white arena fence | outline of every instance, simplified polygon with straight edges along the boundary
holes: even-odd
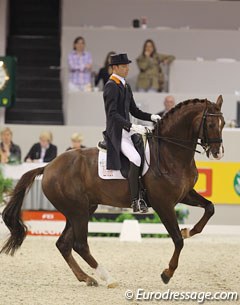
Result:
[[[124,234],[124,238],[121,240],[139,240],[140,235],[140,239],[142,234],[168,234],[163,224],[140,223],[136,220],[126,220],[122,223],[110,222],[89,222],[89,233],[119,233],[120,235]],[[63,230],[65,225],[65,221],[43,220],[31,220],[24,222],[28,227],[29,232],[28,233],[29,235],[38,236],[56,236],[60,235]],[[228,225],[224,226],[220,225],[206,225],[206,226],[201,234],[204,235],[217,235],[221,236],[226,235],[233,235],[240,236],[240,226],[236,226]],[[8,235],[8,230],[3,222],[1,215],[0,218],[0,238]],[[184,227],[192,228],[194,225],[179,224],[180,228],[186,228]]]

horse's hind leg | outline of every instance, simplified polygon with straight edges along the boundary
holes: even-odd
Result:
[[[117,286],[118,284],[110,275],[105,268],[97,263],[97,262],[91,254],[87,240],[88,228],[89,214],[88,217],[81,217],[80,221],[79,219],[73,220],[73,227],[75,239],[74,240],[73,249],[92,267],[100,277],[102,280],[106,281],[109,288],[113,288]],[[94,212],[97,206],[92,206],[89,211],[90,216],[93,212]]]
[[[75,260],[72,255],[73,239],[73,231],[71,225],[68,220],[67,220],[65,228],[58,240],[57,239],[56,245],[60,252],[71,269],[79,281],[83,281],[87,283],[88,285],[92,285],[97,286],[97,282],[92,278],[87,275],[79,266]]]
[[[201,233],[203,229],[211,217],[213,216],[214,212],[214,206],[212,202],[206,199],[199,194],[193,189],[187,195],[181,202],[188,205],[201,207],[205,209],[205,211],[202,217],[196,225],[190,230],[186,228],[181,230],[182,235],[185,239],[199,233]]]

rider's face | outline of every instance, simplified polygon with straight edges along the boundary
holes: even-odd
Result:
[[[124,64],[120,65],[116,65],[116,67],[114,64],[113,68],[113,72],[120,76],[121,77],[126,78],[128,74],[129,70],[129,64]]]

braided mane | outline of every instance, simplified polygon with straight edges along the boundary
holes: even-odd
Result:
[[[193,106],[197,104],[201,104],[205,103],[209,105],[212,105],[212,103],[206,99],[190,99],[179,103],[165,114],[162,118],[160,122],[162,124],[163,124],[176,113],[183,108],[188,105],[190,105],[192,104]]]

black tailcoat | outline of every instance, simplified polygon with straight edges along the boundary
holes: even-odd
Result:
[[[104,98],[106,117],[106,129],[107,153],[107,169],[117,170],[121,170],[121,148],[122,128],[129,132],[132,124],[131,125],[129,113],[133,116],[137,118],[142,120],[151,121],[151,114],[142,111],[137,107],[133,97],[132,90],[128,84],[124,87],[120,80],[112,76],[106,84],[104,88],[103,96]]]

